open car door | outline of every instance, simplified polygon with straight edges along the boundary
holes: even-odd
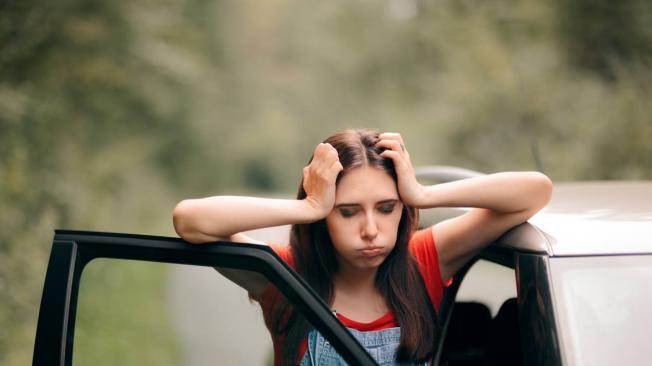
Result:
[[[200,245],[192,245],[178,238],[126,234],[57,230],[54,237],[41,300],[33,358],[33,365],[72,365],[75,323],[81,275],[86,265],[95,258],[106,258],[122,260],[132,260],[226,268],[233,270],[243,270],[260,274],[269,280],[335,348],[350,365],[377,365],[373,359],[331,312],[327,306],[296,272],[295,272],[266,245],[223,242]]]

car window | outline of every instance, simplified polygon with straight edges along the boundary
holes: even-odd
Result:
[[[515,273],[513,269],[486,260],[480,259],[469,269],[460,286],[444,337],[444,348],[442,354],[442,364],[455,365],[482,364],[508,364],[512,365],[521,363],[517,306],[517,295]]]
[[[484,259],[480,259],[471,267],[465,276],[457,295],[456,301],[463,302],[478,302],[487,306],[492,316],[496,316],[500,308],[505,301],[510,298],[515,298],[517,295],[515,275],[515,271],[511,268],[494,263]]]
[[[652,255],[624,255],[620,256],[607,256],[552,258],[550,264],[563,356],[566,365],[611,365],[618,364],[627,365],[640,364],[642,359],[649,359],[650,349],[652,342],[652,285]]]
[[[90,262],[85,268],[81,278],[73,350],[73,365],[142,365],[146,364],[169,365],[203,365],[212,364],[235,365],[271,365],[273,351],[270,337],[264,325],[259,305],[249,300],[247,292],[210,267],[109,259],[97,259]]]

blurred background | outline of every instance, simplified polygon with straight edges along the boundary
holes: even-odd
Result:
[[[652,3],[646,0],[499,0],[425,1],[411,0],[306,2],[293,0],[262,2],[238,0],[0,0],[0,365],[23,365],[31,362],[36,320],[53,230],[59,228],[172,235],[171,210],[180,199],[219,194],[294,195],[304,166],[317,143],[341,127],[367,127],[402,133],[415,165],[452,164],[488,173],[507,170],[541,170],[554,180],[652,179]],[[190,361],[170,315],[175,311],[169,288],[180,278],[168,266],[95,263],[90,265],[83,278],[76,338],[76,364],[178,364]],[[132,323],[131,343],[115,324]],[[102,342],[113,334],[121,342]],[[99,318],[122,320],[96,324]]]

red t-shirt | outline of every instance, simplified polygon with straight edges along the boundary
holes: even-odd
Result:
[[[410,240],[408,246],[409,250],[416,260],[428,294],[436,312],[442,299],[444,288],[450,284],[450,279],[446,284],[441,277],[438,255],[432,233],[432,226],[415,233]],[[274,365],[281,365],[281,345],[282,340],[271,331],[271,310],[272,304],[278,294],[278,290],[270,285],[265,290],[260,301],[264,319],[272,335],[274,348]],[[393,313],[390,311],[381,317],[369,323],[362,323],[348,318],[339,313],[335,314],[344,326],[361,331],[375,331],[398,326]],[[290,267],[295,268],[295,262],[289,246],[283,245],[270,244],[270,246]],[[303,355],[307,348],[307,340],[300,345],[299,354]]]

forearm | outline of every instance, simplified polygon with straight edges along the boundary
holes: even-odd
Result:
[[[418,208],[445,207],[477,207],[490,209],[500,212],[516,212],[531,209],[539,209],[548,202],[552,189],[552,183],[544,174],[537,172],[504,172],[423,187],[422,197]]]
[[[319,218],[315,212],[305,200],[276,199],[236,196],[215,196],[198,199],[190,199],[182,201],[175,207],[173,214],[173,221],[176,232],[187,241],[198,243],[228,238],[232,235],[242,231],[281,225],[313,222]]]

